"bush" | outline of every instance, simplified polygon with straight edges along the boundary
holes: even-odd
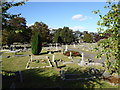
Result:
[[[32,46],[31,44],[32,48],[32,53],[35,55],[37,55],[41,52],[42,48],[42,43],[40,35],[38,33],[34,33],[36,34],[32,37]]]
[[[71,56],[82,56],[79,52],[73,51],[72,51],[68,51],[64,53],[64,55],[69,56],[70,56],[70,54],[70,52],[73,54]]]

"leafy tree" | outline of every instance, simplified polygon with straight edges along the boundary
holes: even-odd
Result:
[[[5,1],[7,0],[4,0],[0,1],[0,2],[2,5],[2,29],[4,30],[9,29],[9,27],[11,26],[7,25],[7,20],[9,20],[19,16],[21,14],[18,14],[14,15],[7,12],[9,9],[15,6],[18,6],[26,4],[25,3],[25,1],[18,2],[16,3],[12,1],[10,2]],[[26,1],[27,1],[28,0],[26,0]]]
[[[120,1],[119,3],[115,2],[107,2],[108,5],[103,7],[106,8],[109,10],[105,15],[101,15],[100,10],[96,11],[92,11],[94,12],[92,13],[99,14],[100,18],[100,19],[97,24],[101,26],[99,29],[98,27],[98,31],[99,33],[103,32],[105,35],[105,33],[109,33],[110,34],[109,38],[103,40],[99,42],[99,47],[103,48],[101,49],[98,48],[99,52],[97,56],[99,59],[102,55],[106,55],[106,65],[109,72],[111,72],[113,70],[118,73],[119,73],[120,69],[119,71],[120,59]],[[106,30],[102,28],[103,27],[107,27],[107,29]],[[113,58],[113,57],[115,57],[114,61]],[[101,36],[104,34],[100,34]]]
[[[37,31],[39,34],[40,34],[43,42],[49,42],[50,36],[50,32],[47,25],[42,22],[35,22],[34,25],[33,25],[29,27],[32,31],[33,36]]]
[[[3,34],[1,35],[7,39],[4,39],[1,41],[5,43],[6,41],[6,44],[10,44],[9,45],[13,43],[14,42],[19,42],[23,43],[26,42],[30,42],[31,36],[31,30],[26,26],[26,22],[25,18],[21,17],[18,17],[14,18],[10,20],[7,21],[7,25],[12,26],[8,28],[10,29],[4,30],[3,29]],[[11,43],[10,42],[11,40]]]
[[[41,38],[39,34],[40,33],[35,33],[32,38],[32,46],[31,44],[32,48],[32,53],[35,55],[37,55],[41,52],[42,48],[42,43]]]
[[[93,42],[93,38],[91,34],[84,34],[83,41],[88,43],[92,43]]]
[[[25,18],[21,17],[18,17],[14,18],[8,21],[8,25],[12,26],[11,30],[8,31],[10,32],[14,32],[16,35],[15,41],[18,42],[23,42],[21,43],[25,42],[29,42],[31,37],[31,30],[26,26],[26,22]]]
[[[73,32],[70,28],[69,30],[69,27],[63,27],[63,29],[61,28],[60,27],[57,31],[56,29],[56,33],[54,35],[54,40],[55,42],[64,43],[65,44],[66,43],[70,43],[74,41],[75,39],[75,35],[74,37]]]
[[[6,1],[8,0],[4,0],[0,1],[2,8],[1,6],[2,12],[2,37],[3,39],[2,40],[3,44],[11,44],[13,41],[12,40],[15,38],[13,34],[15,33],[13,32],[11,32],[9,31],[13,29],[12,25],[8,24],[8,21],[15,18],[19,16],[21,14],[14,14],[14,15],[7,12],[10,8],[17,6],[24,5],[25,3],[25,1],[17,2],[12,2],[14,1],[8,2]],[[9,41],[10,39],[11,41]]]

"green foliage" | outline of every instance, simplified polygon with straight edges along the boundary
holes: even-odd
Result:
[[[41,22],[35,22],[34,25],[33,25],[29,27],[32,31],[32,34],[35,34],[36,32],[40,34],[43,42],[49,42],[50,40],[50,32],[47,25],[45,23]]]
[[[73,32],[70,28],[69,30],[69,27],[63,27],[63,29],[61,28],[57,29],[55,34],[54,35],[54,41],[60,43],[70,43],[74,41],[75,39],[74,34],[73,36]]]
[[[83,41],[88,43],[92,43],[93,42],[93,38],[91,34],[84,34]]]
[[[4,0],[5,1],[1,1],[0,3],[2,4],[2,26],[3,30],[6,29],[10,28],[9,27],[9,25],[7,25],[7,20],[9,20],[19,16],[20,14],[15,15],[11,14],[10,15],[7,11],[11,8],[17,6],[24,5],[26,3],[23,1],[15,3],[12,1],[13,2],[8,2]]]
[[[101,21],[100,19],[97,24],[100,26],[101,26],[99,29],[98,27],[98,32],[101,32],[99,33],[103,32],[103,34],[108,33],[110,34],[109,38],[103,40],[99,42],[98,41],[98,45],[103,49],[97,49],[101,52],[99,54],[98,52],[98,57],[101,57],[102,55],[106,55],[106,64],[107,68],[109,71],[114,70],[117,72],[119,72],[120,70],[117,69],[119,69],[120,61],[120,51],[119,53],[120,49],[120,32],[119,34],[120,28],[120,2],[117,3],[113,2],[107,2],[108,4],[108,6],[103,7],[109,9],[109,11],[104,15],[102,15],[99,13],[94,12],[96,11],[92,11],[96,14],[99,14]],[[115,60],[113,61],[111,61],[112,57],[115,57]],[[102,28],[101,27],[107,27],[107,29],[105,30]]]
[[[3,31],[2,37],[5,39],[2,39],[2,43],[4,44],[8,44],[9,45],[13,43],[14,42],[20,42],[24,43],[25,42],[29,42],[31,37],[29,36],[31,36],[31,32],[30,29],[28,29],[26,25],[26,21],[25,18],[21,17],[20,16],[19,18],[20,14],[16,14],[16,15],[8,13],[8,10],[13,7],[18,6],[24,5],[25,3],[25,1],[17,2],[12,2],[14,1],[8,2],[5,0],[4,0],[0,2],[2,6],[1,10],[2,8],[2,33]]]
[[[42,43],[40,35],[37,33],[36,32],[34,36],[33,34],[32,41],[32,46],[31,44],[32,48],[32,53],[35,55],[37,55],[41,52],[42,48]]]
[[[5,76],[15,76],[15,73],[10,72],[2,71],[2,75]]]

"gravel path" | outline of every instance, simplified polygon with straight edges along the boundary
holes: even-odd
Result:
[[[105,61],[105,57],[101,57],[101,59],[93,58],[97,55],[95,54],[93,54],[86,52],[75,49],[67,49],[69,50],[76,51],[80,53],[84,53],[84,56],[87,58],[94,60],[94,62],[101,63]]]

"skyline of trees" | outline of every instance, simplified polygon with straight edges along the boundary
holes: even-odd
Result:
[[[20,17],[20,14],[9,14],[7,11],[11,8],[17,6],[23,5],[26,3],[23,1],[15,3],[13,2],[2,2],[2,17],[3,15],[2,20],[2,44],[6,44],[10,46],[12,44],[15,42],[26,43],[31,43],[31,39],[35,32],[38,32],[41,36],[43,42],[52,43],[50,42],[67,43],[78,42],[80,37],[82,40],[84,37],[84,32],[78,31],[80,30],[74,31],[68,27],[65,26],[57,29],[56,30],[54,29],[50,30],[48,25],[40,21],[41,22],[37,21],[34,23],[35,24],[28,27],[26,24],[27,22],[25,18],[24,17]],[[86,41],[87,40],[91,38],[90,42],[97,41],[98,41],[102,38],[99,38],[100,37],[97,33],[93,33],[95,34],[93,35],[89,33],[90,34],[86,37]],[[100,39],[96,40],[91,40],[96,36]],[[102,40],[104,38],[103,36]],[[88,40],[87,42],[89,43]]]

